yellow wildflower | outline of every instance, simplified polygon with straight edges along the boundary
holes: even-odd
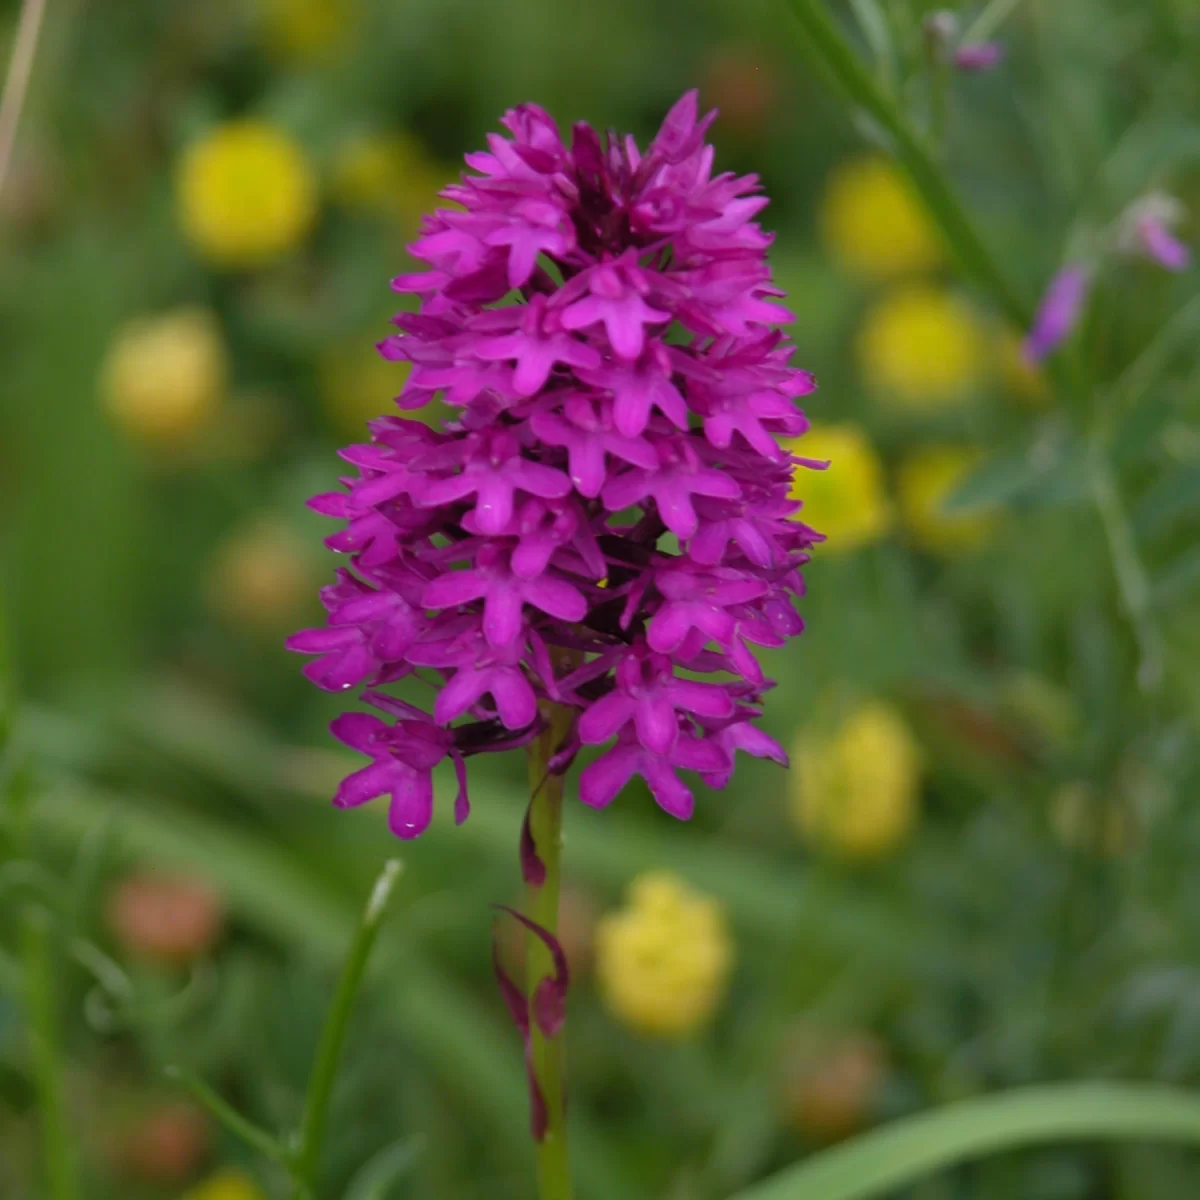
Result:
[[[996,527],[997,514],[993,512],[948,513],[942,509],[945,501],[980,461],[982,454],[971,448],[947,445],[926,447],[900,465],[897,478],[899,506],[905,526],[917,543],[931,552],[949,555],[965,553],[977,548],[986,542]]]
[[[266,1195],[250,1176],[236,1168],[225,1168],[217,1171],[186,1193],[183,1200],[266,1200]]]
[[[344,47],[356,24],[358,5],[355,0],[260,0],[260,15],[263,38],[268,51],[279,60],[306,63],[328,58]]]
[[[790,776],[792,815],[802,833],[816,845],[848,860],[868,860],[885,856],[905,839],[916,819],[920,776],[919,748],[898,710],[885,702],[871,701],[858,708],[830,735],[805,732],[796,739]]]
[[[822,235],[833,255],[852,273],[875,279],[886,279],[927,270],[938,265],[942,258],[940,242],[907,178],[889,161],[877,155],[867,155],[838,165],[828,182],[819,217]]]
[[[878,540],[891,524],[891,507],[885,492],[882,465],[864,430],[858,425],[847,423],[829,426],[814,426],[806,435],[789,443],[788,450],[806,458],[829,461],[831,465],[825,471],[798,467],[793,480],[792,496],[805,504],[797,517],[827,536],[828,541],[820,544],[817,553],[845,553]]]
[[[908,284],[887,295],[868,313],[857,343],[863,376],[870,387],[891,399],[897,406],[916,411],[932,411],[955,404],[975,385],[985,364],[986,348],[973,314],[949,292],[926,284]]]
[[[105,406],[119,427],[133,438],[162,447],[184,444],[209,423],[222,402],[228,378],[228,354],[215,316],[206,309],[191,307],[133,321],[118,331],[107,352],[100,370],[100,391]]]
[[[227,122],[214,128],[185,151],[177,174],[177,195],[182,229],[198,251],[222,267],[255,267],[278,257],[301,243],[313,225],[317,212],[317,189],[314,174],[301,146],[283,131],[261,121],[246,119]]]
[[[322,355],[318,365],[318,378],[323,409],[331,422],[341,433],[356,437],[363,436],[366,422],[384,415],[405,417],[434,425],[449,413],[448,407],[437,400],[415,410],[401,410],[392,402],[402,389],[412,367],[408,361],[393,361],[383,358],[367,336],[330,346]]]
[[[415,234],[424,215],[438,206],[438,193],[445,185],[449,172],[441,170],[432,163],[416,140],[404,134],[361,133],[347,140],[340,148],[335,161],[332,184],[334,197],[346,207],[395,218],[407,233]]]
[[[609,1010],[621,1021],[641,1033],[662,1037],[681,1037],[690,1034],[711,1018],[724,994],[733,963],[733,946],[721,902],[692,890],[684,881],[667,872],[640,875],[628,889],[627,906],[603,917],[597,925],[595,939],[595,970],[602,995]]]
[[[212,608],[232,624],[244,628],[274,630],[294,618],[308,602],[313,583],[313,574],[305,545],[289,528],[270,518],[260,518],[251,521],[231,535],[217,551],[208,582],[208,598]]]

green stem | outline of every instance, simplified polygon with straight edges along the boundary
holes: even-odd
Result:
[[[1151,587],[1137,550],[1136,540],[1103,447],[1095,442],[1089,451],[1088,468],[1089,486],[1108,544],[1119,594],[1138,647],[1138,681],[1144,692],[1154,693],[1163,681],[1164,655],[1161,637],[1154,618]]]
[[[1023,0],[992,0],[964,32],[961,39],[963,44],[972,44],[986,41],[1014,12]]]
[[[35,58],[46,5],[44,0],[24,0],[21,10],[3,94],[0,98],[0,188],[2,188],[10,164]]]
[[[69,1131],[62,1088],[58,1035],[58,1004],[54,976],[54,954],[52,924],[49,914],[40,908],[30,910],[25,919],[23,930],[23,968],[26,1012],[29,1030],[34,1081],[40,1119],[45,1173],[49,1200],[79,1200],[80,1194],[76,1169],[74,1142]]]
[[[287,1163],[287,1151],[274,1136],[244,1116],[224,1100],[219,1094],[197,1077],[176,1066],[169,1066],[164,1072],[167,1078],[178,1083],[185,1089],[220,1122],[245,1143],[276,1162]]]
[[[293,1162],[294,1192],[295,1200],[308,1200],[312,1197],[336,1074],[352,1011],[371,950],[381,925],[391,893],[402,867],[400,860],[388,860],[375,883],[360,922],[340,979],[332,1005],[322,1032],[309,1082],[304,1111]]]
[[[897,156],[937,224],[950,251],[968,277],[987,290],[1005,316],[1019,328],[1028,328],[1032,315],[1030,306],[1003,272],[987,248],[937,162],[900,108],[883,90],[865,65],[861,62],[819,0],[787,0],[795,16],[814,48],[844,89],[890,136]]]
[[[527,885],[524,914],[557,938],[561,867],[563,790],[563,776],[548,774],[547,764],[569,729],[572,710],[552,704],[547,710],[547,727],[529,749],[529,776],[531,796],[529,826],[536,853],[546,869],[542,885]],[[530,1015],[530,1028],[533,1069],[547,1109],[547,1126],[544,1138],[534,1145],[539,1200],[569,1200],[572,1195],[564,1101],[565,1035],[561,1029],[552,1039],[544,1036]],[[533,933],[526,933],[526,966],[527,994],[532,997],[539,982],[555,970],[549,950]]]

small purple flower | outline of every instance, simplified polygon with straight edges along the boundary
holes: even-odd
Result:
[[[1146,258],[1172,272],[1182,272],[1191,264],[1191,249],[1176,237],[1173,231],[1185,214],[1182,204],[1172,196],[1156,192],[1143,197],[1128,209],[1121,220],[1117,237],[1117,248],[1125,254]]]
[[[952,54],[953,65],[960,70],[970,73],[984,72],[997,66],[1005,57],[1005,47],[1000,42],[985,42],[959,45]]]
[[[551,750],[552,771],[566,773],[581,746],[609,746],[581,775],[580,797],[594,807],[609,803],[636,773],[667,812],[687,818],[694,802],[680,771],[724,787],[738,751],[784,761],[781,749],[755,725],[768,688],[754,648],[779,646],[804,628],[795,607],[811,545],[821,537],[797,519],[791,475],[808,463],[779,445],[808,428],[798,401],[816,387],[811,374],[790,365],[793,347],[779,327],[789,321],[765,258],[772,239],[755,220],[765,204],[755,177],[713,172],[714,154],[692,92],[674,106],[648,147],[577,124],[567,143],[548,114],[531,104],[514,109],[444,197],[459,206],[429,215],[410,251],[426,269],[393,279],[393,290],[419,298],[419,311],[399,313],[378,351],[410,369],[395,401],[401,414],[439,398],[455,412],[438,430],[396,414],[369,422],[370,440],[340,452],[355,473],[310,504],[344,526],[326,542],[346,563],[323,595],[328,623],[289,638],[289,648],[315,656],[304,671],[319,687],[339,692],[366,685],[362,698],[388,719],[356,711],[337,718],[333,734],[370,760],[337,791],[336,803],[350,807],[387,794],[394,832],[415,837],[431,820],[434,770],[451,763],[460,781],[456,818],[466,817],[465,758],[527,743],[545,729],[538,707],[549,700],[575,710],[572,726]],[[379,690],[398,680],[433,690],[428,713]]]
[[[1053,277],[1042,298],[1031,329],[1024,343],[1024,355],[1032,363],[1040,362],[1050,355],[1073,331],[1079,319],[1090,290],[1092,276],[1089,268],[1079,264],[1072,264],[1063,268]]]

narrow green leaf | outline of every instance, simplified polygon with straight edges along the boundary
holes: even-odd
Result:
[[[1140,500],[1132,514],[1133,527],[1140,538],[1147,539],[1155,537],[1176,520],[1195,513],[1200,506],[1200,465],[1189,465],[1173,470],[1167,469]]]
[[[972,513],[1008,505],[1020,504],[1042,507],[1079,503],[1087,494],[1086,456],[1083,445],[1076,437],[1057,425],[1042,427],[1019,445],[996,453],[984,462],[956,487],[942,504],[946,513]]]
[[[896,1191],[935,1171],[994,1152],[1061,1141],[1107,1139],[1200,1143],[1200,1099],[1183,1091],[1162,1086],[1084,1083],[1037,1086],[966,1101],[902,1120],[818,1155],[738,1194],[733,1200],[867,1200]]]
[[[890,78],[890,73],[894,67],[894,57],[890,26],[878,0],[850,0],[850,7],[870,51],[886,78]]]
[[[1181,554],[1159,573],[1153,582],[1152,595],[1154,606],[1161,609],[1186,596],[1200,585],[1200,547],[1194,547]]]
[[[269,1132],[239,1112],[203,1081],[177,1066],[168,1066],[164,1072],[167,1078],[179,1084],[203,1107],[209,1111],[215,1119],[246,1144],[276,1162],[286,1163],[287,1155],[283,1145]]]
[[[419,1134],[402,1139],[386,1147],[373,1157],[354,1175],[343,1200],[387,1200],[393,1186],[410,1173],[418,1161],[425,1146],[425,1139]]]

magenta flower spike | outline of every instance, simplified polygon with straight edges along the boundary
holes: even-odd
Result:
[[[579,745],[609,747],[582,773],[580,799],[603,807],[638,773],[666,812],[685,819],[694,808],[686,773],[723,787],[737,751],[786,762],[782,749],[754,725],[769,687],[753,648],[779,646],[802,628],[793,606],[814,534],[797,520],[789,491],[796,460],[780,444],[808,427],[796,401],[816,387],[811,375],[788,364],[793,348],[778,327],[788,321],[765,258],[771,240],[754,219],[765,204],[755,177],[715,174],[694,92],[676,104],[648,147],[577,124],[568,146],[548,113],[530,104],[508,111],[485,151],[465,156],[470,172],[442,193],[453,205],[428,216],[411,251],[426,269],[393,280],[394,290],[420,297],[419,312],[399,314],[379,352],[412,367],[393,414],[370,422],[370,440],[341,452],[355,472],[311,506],[345,523],[326,543],[347,561],[323,596],[328,624],[289,638],[289,648],[316,656],[304,672],[319,688],[361,694],[381,715],[348,713],[333,723],[334,735],[370,760],[337,791],[339,807],[390,796],[391,829],[398,837],[418,837],[432,819],[432,768],[449,759],[459,775],[456,820],[467,815],[465,758],[531,742],[547,727],[541,708],[551,702],[573,713],[570,732],[550,753],[568,764]],[[428,712],[400,702],[379,689],[413,675],[434,686]],[[399,415],[437,397],[456,411],[438,431]]]
[[[789,365],[793,347],[779,327],[789,321],[765,258],[772,239],[754,220],[766,203],[755,177],[716,173],[694,92],[675,104],[649,147],[577,124],[567,146],[549,115],[531,104],[509,111],[485,151],[466,156],[469,173],[441,194],[452,205],[427,217],[410,251],[426,268],[393,280],[394,290],[418,297],[418,311],[401,313],[378,348],[384,359],[411,364],[394,413],[369,422],[369,440],[340,452],[352,472],[310,504],[344,526],[326,542],[346,562],[322,594],[327,624],[290,637],[289,648],[314,656],[303,671],[319,688],[358,695],[374,712],[345,712],[332,723],[332,734],[367,760],[339,786],[333,803],[352,808],[386,795],[390,830],[399,838],[417,838],[433,820],[435,769],[449,762],[456,774],[455,821],[468,819],[467,758],[524,745],[529,757],[530,802],[517,840],[526,900],[513,916],[527,931],[524,990],[495,962],[500,991],[524,1043],[539,1197],[560,1200],[570,1197],[563,1032],[569,972],[556,934],[565,778],[581,750],[596,755],[579,776],[579,799],[602,809],[639,775],[662,810],[683,820],[694,812],[691,776],[718,790],[730,783],[738,752],[787,765],[784,749],[756,724],[771,685],[755,655],[800,633],[801,570],[820,535],[796,518],[792,473],[817,464],[789,453],[782,442],[807,431],[799,400],[816,389],[812,374]],[[438,430],[402,415],[437,398],[454,412]],[[430,687],[430,703],[421,708],[384,690],[399,680]]]

